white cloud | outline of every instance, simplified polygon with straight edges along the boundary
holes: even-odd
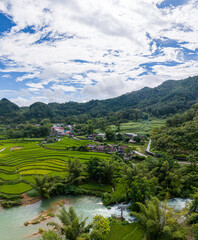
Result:
[[[17,78],[16,81],[19,82],[29,79],[32,79],[39,76],[39,74],[37,71],[36,73],[28,74],[26,74],[22,76]],[[29,86],[28,83],[27,86]]]
[[[147,86],[155,86],[168,79],[179,79],[185,76],[198,74],[197,61],[192,59],[186,60],[184,51],[182,47],[195,51],[198,46],[198,14],[197,1],[191,0],[186,4],[173,8],[160,9],[155,5],[163,0],[102,0],[98,1],[86,0],[59,0],[55,1],[49,0],[2,0],[0,4],[0,10],[9,16],[17,24],[0,38],[0,59],[7,68],[0,68],[0,72],[5,72],[5,76],[14,72],[23,73],[16,79],[17,83],[22,85],[21,90],[25,95],[20,98],[14,98],[19,104],[32,102],[40,99],[45,102],[56,101],[66,101],[67,99],[82,100],[94,98],[104,98],[111,97]],[[168,38],[178,42],[178,46],[164,45],[159,46],[156,41]],[[175,61],[178,66],[165,66],[165,62]],[[20,30],[31,26],[32,32],[24,32]],[[147,70],[144,64],[154,64]],[[147,71],[147,76],[142,74]],[[133,77],[134,81],[128,80]]]
[[[60,85],[54,84],[51,88],[51,89],[56,90],[61,90],[65,92],[74,92],[76,89],[72,86]]]
[[[40,89],[44,88],[42,84],[40,83],[27,83],[26,85],[30,87]]]
[[[4,78],[11,78],[10,74],[6,74],[1,76]]]

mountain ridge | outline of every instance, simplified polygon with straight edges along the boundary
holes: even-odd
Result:
[[[57,120],[68,116],[75,115],[88,114],[92,117],[97,117],[104,116],[112,112],[122,111],[126,109],[138,109],[154,116],[167,116],[190,109],[190,107],[198,101],[198,76],[191,77],[181,80],[167,80],[160,85],[154,88],[145,87],[140,90],[127,93],[117,97],[103,100],[91,100],[85,103],[81,103],[70,101],[71,102],[59,103],[54,102],[48,104],[40,102],[36,102],[28,107],[20,107],[6,99],[0,100],[0,116],[7,117],[11,114],[12,116],[16,115],[22,120],[29,120],[33,118],[43,119],[44,118],[49,118],[55,120],[58,116]],[[5,106],[6,104],[7,111],[5,111]]]

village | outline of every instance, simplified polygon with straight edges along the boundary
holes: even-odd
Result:
[[[84,145],[80,146],[77,150],[75,147],[66,148],[68,149],[82,151],[89,151],[94,152],[107,153],[111,154],[116,153],[120,155],[126,160],[127,160],[131,159],[134,154],[138,154],[138,153],[133,145],[133,144],[137,142],[134,140],[143,138],[137,134],[133,133],[115,133],[115,135],[119,135],[123,136],[127,139],[126,142],[127,145],[113,143],[108,143],[105,133],[93,133],[85,136],[85,140],[87,140],[91,141],[91,142],[84,146]],[[80,141],[81,139],[76,136],[74,129],[76,125],[64,125],[60,123],[58,124],[54,124],[51,128],[51,130],[49,138],[45,139],[46,140],[42,143],[50,143],[49,139],[53,139],[54,142],[59,141],[61,141],[61,138],[66,136]]]

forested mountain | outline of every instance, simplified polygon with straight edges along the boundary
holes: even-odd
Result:
[[[47,117],[53,121],[62,121],[66,116],[86,114],[92,117],[102,117],[112,112],[125,111],[129,111],[131,115],[135,109],[136,110],[150,114],[157,117],[166,116],[187,110],[198,101],[198,76],[195,77],[191,77],[179,81],[169,80],[157,87],[153,88],[146,87],[138,91],[131,92],[118,97],[105,100],[92,100],[86,103],[69,102],[61,104],[57,103],[52,103],[46,104],[39,102],[32,104],[30,107],[20,108],[6,99],[2,99],[0,102],[0,121],[22,121],[34,119],[40,120]]]
[[[20,111],[20,107],[15,104],[4,98],[0,100],[0,117],[9,117],[16,116]]]
[[[197,143],[198,135],[198,104],[195,104],[191,109],[182,114],[177,114],[173,117],[167,120],[166,126],[159,129],[154,130],[152,138],[153,138],[153,148],[160,151],[164,151],[168,153],[174,154],[188,154],[193,153],[198,154],[198,141]]]

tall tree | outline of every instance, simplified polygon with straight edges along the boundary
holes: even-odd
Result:
[[[147,240],[182,240],[186,239],[186,236],[185,219],[183,218],[184,212],[180,212],[178,213],[167,207],[166,203],[162,204],[161,203],[156,197],[154,197],[144,205],[144,204],[140,203],[136,203],[138,204],[140,209],[139,213],[135,212],[131,213],[136,217],[143,228],[145,232]]]
[[[66,210],[64,206],[62,206],[60,210],[58,215],[57,215],[61,223],[61,224],[53,222],[49,222],[48,225],[53,226],[61,235],[65,237],[66,240],[76,240],[81,239],[86,240],[90,239],[89,237],[89,233],[91,226],[92,225],[86,225],[87,218],[80,220],[80,219],[77,215],[73,207],[71,206],[69,209],[69,211]]]
[[[92,225],[91,240],[106,240],[108,235],[110,231],[110,225],[109,220],[101,215],[96,215],[94,218]]]
[[[82,181],[84,178],[84,176],[82,176],[82,172],[84,171],[84,168],[82,164],[79,160],[80,159],[74,159],[73,161],[69,160],[68,165],[68,170],[69,174],[68,179],[69,182],[75,182]]]
[[[29,183],[38,193],[40,197],[45,198],[50,198],[50,195],[51,191],[55,190],[57,187],[62,186],[62,182],[61,184],[60,179],[58,176],[53,177],[45,175],[43,176],[36,176],[34,177],[35,181],[35,183]]]

